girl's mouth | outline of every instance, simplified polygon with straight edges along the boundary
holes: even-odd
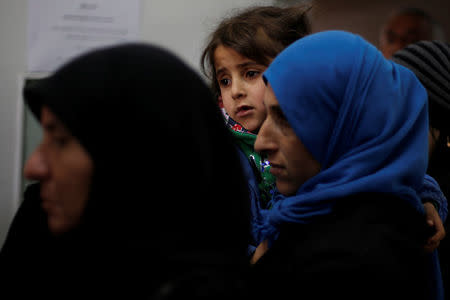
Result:
[[[244,117],[252,113],[253,109],[254,111],[253,107],[245,105],[238,107],[236,114],[236,116],[240,117]]]

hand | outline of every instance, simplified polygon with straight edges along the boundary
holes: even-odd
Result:
[[[251,264],[255,264],[264,254],[269,248],[268,246],[268,242],[269,241],[265,240],[259,244],[256,249],[250,261]]]
[[[431,227],[434,227],[436,231],[433,236],[428,239],[425,245],[425,251],[430,252],[434,251],[439,245],[441,240],[445,237],[446,233],[441,219],[435,207],[432,203],[426,202],[424,205],[425,212],[427,225]]]

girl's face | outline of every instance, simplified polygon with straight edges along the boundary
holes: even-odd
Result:
[[[50,231],[56,234],[64,233],[74,228],[79,224],[87,202],[88,200],[93,171],[93,162],[90,156],[81,145],[78,141],[65,127],[61,122],[49,109],[44,106],[41,113],[41,124],[43,128],[43,139],[41,143],[30,156],[27,161],[24,168],[25,177],[29,179],[39,181],[41,186],[41,193],[42,207],[47,212],[48,224]]]
[[[225,110],[231,118],[239,123],[246,129],[254,133],[258,132],[266,116],[266,111],[263,102],[265,90],[265,85],[262,78],[262,74],[267,67],[245,57],[240,54],[231,48],[219,45],[214,53],[214,65],[216,72],[216,76],[220,87],[221,95],[219,101],[223,106]]]

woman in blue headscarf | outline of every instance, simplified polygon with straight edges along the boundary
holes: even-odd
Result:
[[[328,31],[311,35],[296,42],[284,50],[272,63],[264,74],[267,90],[264,101],[268,115],[259,132],[255,145],[255,150],[267,153],[278,191],[283,195],[272,200],[272,209],[263,212],[266,220],[260,229],[271,247],[256,264],[258,284],[275,287],[272,291],[289,293],[294,291],[313,292],[315,298],[327,296],[363,299],[374,298],[391,299],[429,299],[432,291],[439,293],[441,279],[438,270],[433,270],[429,254],[424,253],[422,246],[428,235],[422,204],[416,191],[421,188],[427,165],[427,150],[428,124],[426,91],[411,71],[385,59],[375,47],[356,35],[340,31]],[[256,251],[255,262],[261,253]]]

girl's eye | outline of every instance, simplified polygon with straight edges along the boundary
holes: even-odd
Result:
[[[246,74],[247,77],[252,78],[257,76],[261,73],[259,71],[255,71],[251,70],[252,71],[248,71]]]
[[[228,86],[230,84],[230,80],[226,78],[219,80],[220,87],[221,86]]]

